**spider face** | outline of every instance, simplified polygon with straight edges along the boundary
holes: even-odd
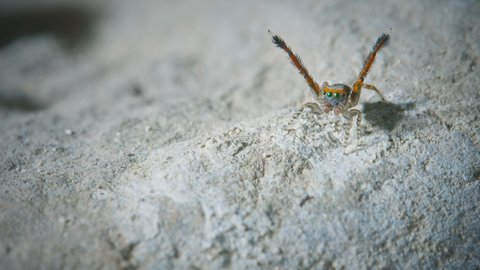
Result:
[[[333,85],[324,85],[323,89],[323,96],[325,103],[329,105],[331,107],[341,107],[345,105],[348,99],[351,89],[349,86],[342,84],[335,84]]]

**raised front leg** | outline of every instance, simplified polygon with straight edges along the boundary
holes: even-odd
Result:
[[[321,96],[321,91],[320,87],[310,74],[303,64],[299,56],[293,53],[291,49],[290,49],[282,38],[276,35],[272,35],[272,41],[275,45],[283,50],[287,53],[290,58],[293,65],[297,68],[299,72],[304,78],[307,82],[311,90],[315,93],[317,97]],[[269,32],[270,34],[270,29]]]
[[[369,54],[366,59],[364,63],[364,65],[358,77],[353,86],[352,93],[359,93],[365,78],[372,66],[377,54],[381,48],[388,44],[389,39],[389,35],[386,34],[382,34],[377,40],[373,47],[373,49]]]
[[[369,84],[364,83],[362,86],[363,87],[366,89],[372,90],[376,92],[380,97],[382,100],[382,101],[386,102],[386,100],[380,90],[374,86]]]

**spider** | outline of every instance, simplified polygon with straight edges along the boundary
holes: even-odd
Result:
[[[306,80],[314,97],[316,102],[308,102],[300,107],[299,113],[306,107],[310,108],[312,112],[319,113],[321,112],[319,104],[323,104],[323,111],[326,113],[333,111],[337,115],[341,114],[350,121],[350,126],[353,126],[353,118],[357,115],[357,125],[361,125],[362,115],[361,111],[353,107],[357,105],[359,100],[362,87],[374,91],[381,97],[382,101],[386,101],[379,89],[370,84],[364,83],[364,79],[370,70],[377,54],[382,47],[386,46],[389,40],[389,35],[383,33],[377,40],[366,59],[362,69],[352,87],[345,84],[330,84],[324,81],[321,86],[314,80],[302,63],[299,56],[294,54],[282,38],[277,35],[272,35],[272,42],[278,47],[284,50],[290,58],[294,66],[298,69],[300,73]]]

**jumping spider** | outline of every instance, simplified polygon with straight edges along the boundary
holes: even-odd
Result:
[[[374,91],[385,101],[384,97],[378,89],[372,85],[364,83],[364,79],[371,68],[375,58],[380,49],[389,43],[389,34],[382,34],[377,40],[366,59],[362,69],[352,87],[344,84],[329,84],[325,82],[320,86],[311,76],[302,63],[299,56],[294,54],[286,44],[284,40],[277,35],[273,35],[272,42],[278,47],[284,50],[288,55],[295,66],[307,82],[314,97],[316,102],[310,102],[302,105],[298,112],[301,112],[304,108],[309,107],[312,112],[319,113],[321,112],[319,104],[323,103],[323,112],[327,113],[333,110],[336,115],[341,114],[350,121],[351,127],[353,123],[353,117],[357,116],[357,125],[361,125],[362,115],[361,111],[353,107],[357,105],[360,97],[362,87]],[[323,102],[321,98],[323,95]]]

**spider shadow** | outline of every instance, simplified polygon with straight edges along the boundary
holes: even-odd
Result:
[[[412,102],[400,104],[396,104],[388,102],[375,102],[373,103],[365,103],[363,111],[365,119],[369,121],[372,125],[381,127],[383,129],[391,132],[404,117],[404,112],[413,109],[416,105]]]

